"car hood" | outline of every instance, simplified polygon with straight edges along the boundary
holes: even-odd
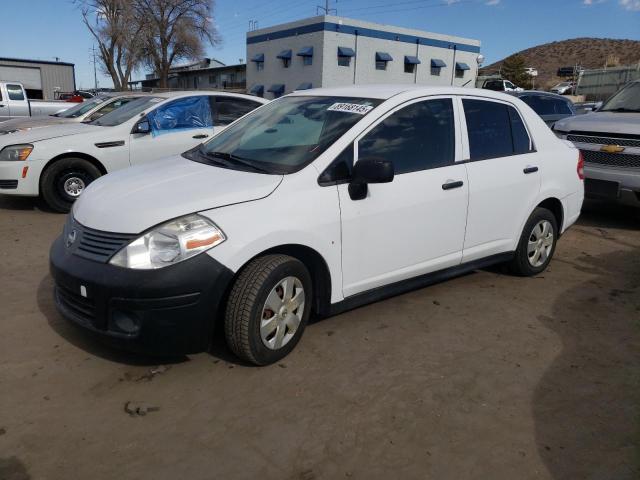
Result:
[[[640,113],[602,112],[592,112],[587,114],[570,117],[559,121],[555,124],[555,130],[559,130],[564,132],[579,131],[599,133],[637,134],[640,128]]]
[[[0,135],[0,146],[14,144],[31,143],[56,138],[84,133],[93,132],[103,128],[112,128],[110,127],[102,127],[74,122],[70,124],[51,125],[40,128],[33,128],[12,133],[5,135]],[[5,121],[0,124],[0,129],[4,128]]]
[[[71,119],[52,116],[41,116],[43,117],[25,118],[15,118],[0,123],[0,136],[9,133],[15,133],[35,128],[43,127],[62,124],[76,123],[75,119]]]
[[[178,155],[143,165],[125,169],[112,173],[93,182],[74,205],[73,213],[76,220],[84,226],[102,231],[122,233],[139,233],[151,227],[183,215],[263,198],[271,194],[282,181],[283,175],[270,175],[222,168],[191,161]]]

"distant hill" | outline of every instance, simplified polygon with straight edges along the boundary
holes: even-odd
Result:
[[[640,41],[596,38],[577,38],[549,43],[529,48],[516,53],[520,54],[526,59],[527,67],[537,68],[539,75],[536,79],[536,87],[548,88],[563,80],[555,75],[560,67],[571,66],[578,64],[587,69],[596,68],[603,68],[609,60],[609,67],[616,63],[620,65],[628,65],[640,62]],[[482,68],[480,74],[490,74],[498,72],[504,59]]]

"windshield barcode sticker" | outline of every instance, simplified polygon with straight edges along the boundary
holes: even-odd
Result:
[[[348,103],[335,103],[326,110],[328,111],[333,111],[349,113],[353,113],[361,115],[367,114],[367,113],[374,108],[372,106],[356,104]]]

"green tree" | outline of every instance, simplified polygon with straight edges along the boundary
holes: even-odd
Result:
[[[518,54],[516,54],[509,57],[504,60],[501,69],[501,74],[503,78],[509,80],[517,86],[527,89],[531,88],[531,78],[526,71],[526,62],[523,56]]]

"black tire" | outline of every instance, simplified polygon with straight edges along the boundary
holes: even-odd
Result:
[[[65,213],[69,211],[73,203],[77,197],[71,195],[66,192],[64,186],[66,181],[73,178],[79,178],[84,184],[83,190],[87,186],[94,180],[101,176],[100,170],[95,166],[86,160],[78,158],[66,158],[53,162],[43,173],[41,179],[41,195],[46,204],[53,210],[60,213]]]
[[[534,276],[545,270],[552,258],[555,251],[558,237],[558,230],[557,221],[552,212],[545,208],[537,207],[530,216],[525,225],[518,244],[514,257],[507,265],[509,271],[513,274],[521,276]],[[545,221],[551,225],[552,241],[551,247],[544,261],[539,265],[534,265],[528,251],[529,240],[534,238],[534,227]]]
[[[243,268],[233,285],[227,301],[224,324],[226,341],[233,352],[243,360],[258,365],[267,365],[278,361],[290,353],[301,338],[312,308],[312,282],[310,274],[304,264],[295,258],[285,255],[273,254],[256,258]],[[300,281],[304,292],[304,304],[300,322],[292,337],[281,348],[273,349],[266,346],[261,336],[260,329],[265,312],[264,307],[270,293],[287,277],[295,277]],[[289,332],[288,327],[284,331]]]

